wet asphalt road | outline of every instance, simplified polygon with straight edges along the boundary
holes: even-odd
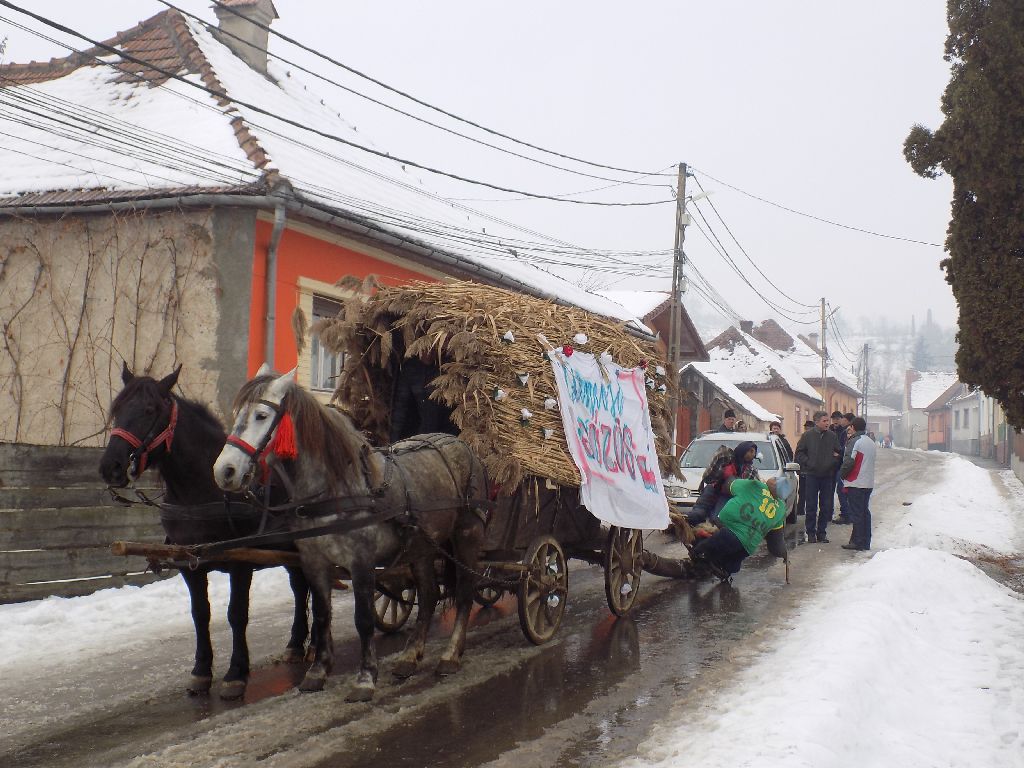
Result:
[[[179,690],[181,659],[165,660],[169,650],[157,637],[124,655],[123,664],[69,681],[65,691],[49,690],[50,706],[41,700],[39,720],[6,745],[0,733],[0,765],[22,768],[76,766],[365,766],[538,766],[615,765],[634,754],[655,723],[688,702],[697,706],[779,631],[804,599],[821,586],[832,565],[854,555],[838,549],[839,528],[830,545],[796,545],[795,533],[791,584],[786,586],[784,566],[767,556],[750,557],[733,584],[680,582],[644,575],[637,603],[630,617],[615,620],[605,605],[602,575],[599,568],[578,563],[571,571],[569,602],[559,635],[543,647],[530,646],[519,630],[514,597],[476,614],[461,672],[442,681],[432,674],[451,618],[448,614],[434,633],[421,673],[399,684],[390,678],[387,655],[401,649],[403,635],[379,639],[383,667],[374,704],[349,704],[342,700],[356,661],[350,598],[338,595],[335,616],[336,670],[323,694],[299,695],[292,690],[303,669],[267,660],[279,635],[264,626],[252,629],[255,670],[244,702],[223,702],[215,697],[189,697]],[[879,482],[894,510],[926,480],[929,454],[880,451]],[[648,537],[648,548],[673,556],[683,549],[658,532]],[[60,717],[46,719],[57,696],[64,705]]]

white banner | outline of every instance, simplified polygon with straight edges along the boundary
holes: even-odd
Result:
[[[556,350],[550,354],[558,388],[560,412],[570,452],[582,476],[581,501],[591,513],[603,521],[617,526],[640,529],[665,529],[669,524],[668,506],[659,470],[645,384],[646,377],[644,369],[625,369],[611,361],[598,361],[593,355],[576,351],[567,356]]]

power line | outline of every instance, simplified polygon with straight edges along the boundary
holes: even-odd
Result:
[[[788,312],[772,302],[767,298],[754,286],[728,253],[725,247],[698,206],[694,204],[693,208],[697,212],[707,229],[707,233],[694,219],[693,223],[712,247],[726,262],[740,279],[772,310],[790,322],[803,325],[815,325],[817,321],[809,320],[801,320],[791,316]]]
[[[704,200],[711,208],[734,242],[746,258],[755,269],[778,293],[798,307],[800,309],[807,308],[816,309],[815,305],[801,302],[795,299],[776,285],[768,276],[754,261],[740,243],[709,197],[705,197]],[[705,192],[704,187],[694,175],[694,180],[701,192]]]
[[[372,83],[429,109],[488,133],[541,152],[595,167],[632,174],[649,176],[654,175],[674,176],[675,174],[641,171],[593,162],[541,147],[489,128],[429,103],[345,64],[290,37],[270,27],[241,14],[235,9],[216,0],[212,3],[219,8],[241,18],[277,37],[309,53]]]
[[[878,237],[934,247],[943,247],[941,244],[887,234],[838,222],[801,211],[784,205],[746,191],[721,180],[704,171],[700,171],[704,176],[721,185],[760,202],[794,214],[837,227]]]
[[[381,107],[444,132],[503,153],[550,168],[589,178],[616,183],[610,186],[616,186],[625,184],[650,187],[665,187],[667,183],[653,184],[636,181],[625,181],[571,169],[513,151],[454,130],[413,114],[342,84],[291,60],[287,59],[226,30],[221,29],[197,15],[183,9],[166,0],[158,0],[164,5],[202,24],[209,30],[241,42],[259,52],[265,54],[338,88]],[[639,178],[645,178],[655,174],[645,174]],[[612,187],[599,187],[596,191]]]
[[[138,64],[162,75],[203,91],[219,99],[223,99],[295,127],[393,162],[408,165],[432,173],[459,181],[510,193],[572,204],[611,207],[636,207],[675,203],[674,198],[665,200],[624,202],[598,201],[587,201],[529,192],[469,178],[407,159],[403,159],[285,117],[273,113],[254,104],[231,97],[223,91],[213,89],[89,37],[56,21],[24,9],[6,0],[0,0],[1,5],[28,16],[50,27],[83,40],[96,47],[114,54],[125,60]],[[110,63],[100,59],[105,65]]]

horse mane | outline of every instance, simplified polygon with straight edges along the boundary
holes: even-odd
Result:
[[[350,482],[350,467],[360,467],[361,456],[371,448],[368,441],[342,412],[323,406],[316,398],[294,382],[285,395],[282,406],[292,418],[300,448],[300,454],[319,462],[324,468],[325,480],[332,489],[347,486]],[[277,378],[273,375],[264,375],[251,380],[242,386],[233,404],[233,409],[236,414],[244,407],[257,402],[263,397],[268,385]],[[368,481],[372,486],[377,484],[376,471]]]
[[[148,376],[136,376],[124,386],[122,390],[116,395],[109,408],[108,425],[112,422],[115,415],[129,403],[138,400],[160,404],[164,399],[160,391],[158,381]],[[196,401],[171,393],[171,397],[177,401],[180,407],[189,411],[198,419],[206,424],[210,429],[215,429],[222,435],[225,431],[223,425],[207,406]]]

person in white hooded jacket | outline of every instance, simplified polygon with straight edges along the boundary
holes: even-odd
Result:
[[[847,440],[843,462],[840,467],[840,474],[844,482],[843,492],[847,494],[852,525],[850,543],[842,545],[844,549],[865,551],[870,549],[871,537],[871,515],[869,507],[869,499],[873,489],[876,448],[874,441],[866,434],[866,422],[864,418],[857,416],[850,422],[855,434]]]

